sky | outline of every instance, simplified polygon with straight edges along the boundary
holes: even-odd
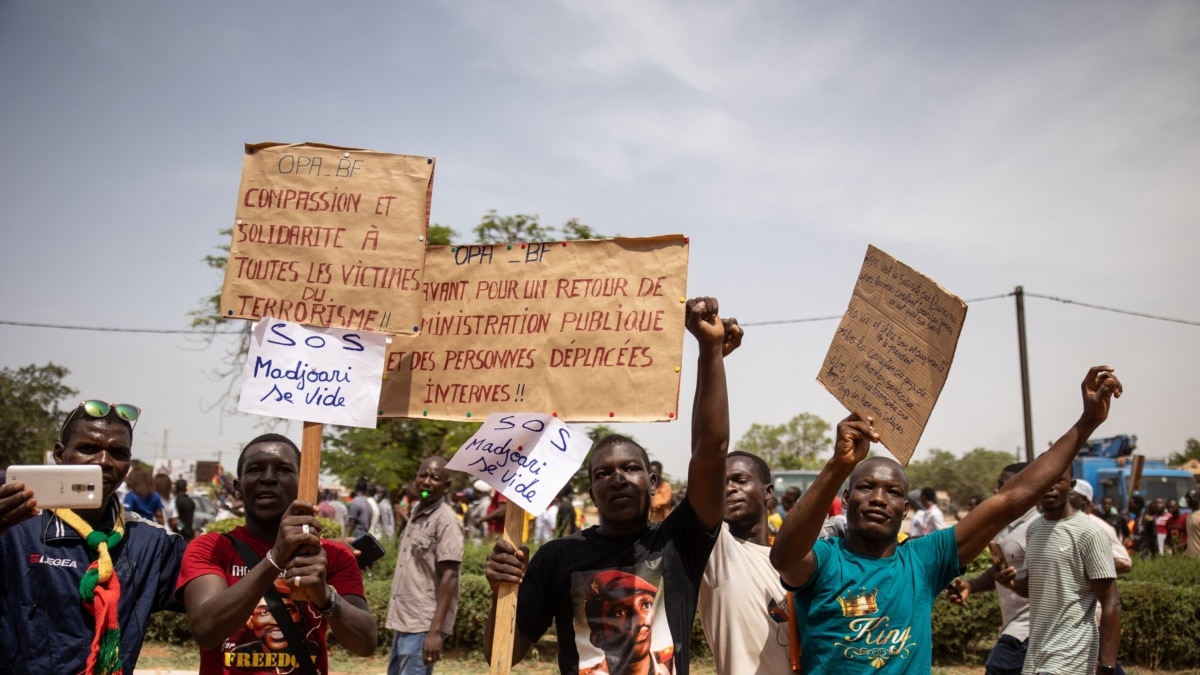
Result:
[[[1187,374],[1199,366],[1200,291],[1190,280],[1200,233],[1200,3],[1095,1],[991,3],[641,2],[153,2],[57,3],[11,0],[0,4],[0,289],[0,368],[55,362],[72,371],[65,382],[86,397],[141,405],[135,456],[230,460],[262,421],[220,405],[231,383],[213,376],[230,344],[182,334],[87,331],[18,326],[12,322],[129,329],[186,330],[191,312],[220,287],[221,275],[204,264],[233,220],[244,143],[307,141],[437,158],[431,221],[454,228],[466,242],[484,212],[536,214],[546,226],[577,218],[604,235],[641,236],[679,233],[690,237],[688,296],[718,296],[722,313],[747,325],[744,346],[727,361],[733,442],[753,424],[779,424],[804,411],[834,422],[846,413],[815,379],[838,323],[834,318],[844,313],[868,243],[875,245],[969,302],[953,368],[914,457],[923,460],[934,447],[961,455],[979,446],[1016,453],[1024,444],[1014,289],[1074,302],[1025,297],[1034,446],[1042,451],[1079,417],[1079,383],[1091,364],[1113,365],[1127,390],[1097,435],[1136,434],[1146,455],[1163,458],[1200,434],[1200,392]],[[645,444],[673,478],[685,476],[689,444],[687,422],[616,425]],[[679,419],[688,420],[694,381],[684,368]],[[1183,321],[1167,321],[1086,307],[1080,303]],[[299,441],[299,422],[280,428]],[[690,338],[683,360],[696,361]]]

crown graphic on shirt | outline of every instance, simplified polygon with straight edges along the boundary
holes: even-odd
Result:
[[[837,598],[844,617],[858,617],[867,616],[876,613],[878,609],[876,602],[878,590],[874,588],[869,594],[864,589],[862,593],[856,594],[852,592]]]

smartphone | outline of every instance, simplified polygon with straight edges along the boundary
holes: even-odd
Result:
[[[372,535],[368,533],[361,536],[351,542],[351,546],[362,553],[357,558],[358,566],[360,570],[364,570],[371,566],[385,555],[385,550],[377,539]]]
[[[32,490],[38,507],[43,509],[50,508],[95,509],[101,506],[103,494],[103,480],[100,465],[14,465],[7,468],[6,483],[23,483],[27,489]]]

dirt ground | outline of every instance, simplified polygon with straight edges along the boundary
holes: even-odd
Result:
[[[186,649],[155,643],[146,643],[139,659],[137,673],[160,671],[195,672],[198,667],[198,656],[194,649]],[[386,655],[378,655],[368,658],[351,657],[336,648],[331,656],[331,675],[382,675],[386,672],[387,660]],[[441,675],[487,675],[490,670],[480,654],[454,654],[438,664],[435,671]],[[524,675],[552,675],[558,671],[555,663],[533,663],[526,661],[512,671]],[[980,675],[984,672],[982,667],[934,667],[932,675]],[[1126,668],[1128,675],[1200,675],[1200,668],[1184,671],[1157,671],[1135,668]],[[690,672],[700,675],[717,675],[712,661],[693,662]]]

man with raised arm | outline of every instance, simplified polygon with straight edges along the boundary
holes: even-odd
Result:
[[[298,500],[300,451],[293,441],[278,434],[263,434],[247,443],[237,462],[236,496],[244,502],[245,523],[228,534],[210,533],[199,536],[187,546],[175,593],[185,604],[200,653],[200,675],[328,673],[326,633],[331,630],[340,645],[355,655],[366,656],[375,653],[377,627],[364,599],[361,573],[348,546],[323,538],[313,503]],[[291,598],[298,588],[305,592],[302,600]]]
[[[501,539],[487,559],[485,572],[495,594],[485,633],[485,650],[491,659],[496,608],[495,593],[501,583],[520,583],[512,663],[519,663],[552,623],[556,625],[561,673],[688,673],[688,646],[701,578],[724,512],[725,458],[729,435],[728,402],[723,358],[740,344],[742,332],[733,319],[722,321],[715,298],[699,298],[687,302],[685,324],[698,341],[699,355],[691,431],[692,449],[686,498],[660,523],[651,524],[647,516],[657,481],[645,451],[631,439],[615,435],[598,441],[587,463],[591,495],[599,513],[600,525],[545,543],[530,562],[524,549],[518,551]]]
[[[795,608],[801,623],[804,672],[808,675],[823,673],[928,673],[932,664],[930,615],[935,598],[1003,527],[1029,510],[1064,472],[1091,433],[1107,418],[1112,396],[1120,396],[1122,387],[1109,366],[1092,367],[1082,383],[1083,413],[1077,422],[1047,451],[951,528],[899,544],[896,538],[907,510],[908,479],[901,465],[887,457],[866,458],[871,442],[879,440],[871,417],[857,411],[838,423],[833,456],[786,520],[771,551],[771,560],[786,587],[795,591]],[[850,480],[843,496],[849,529],[846,539],[817,540],[828,504],[842,482]]]

